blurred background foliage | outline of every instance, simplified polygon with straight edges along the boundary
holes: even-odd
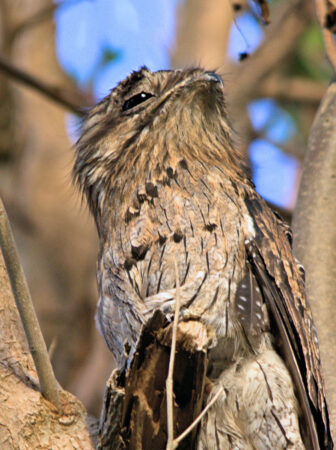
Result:
[[[242,0],[65,0],[54,3],[50,0],[2,0],[0,4],[0,53],[3,58],[86,105],[100,99],[133,70],[145,65],[154,70],[200,65],[218,71],[225,81],[233,126],[237,133],[237,145],[250,157],[256,189],[268,200],[281,208],[289,221],[295,201],[308,134],[319,102],[333,73],[326,59],[320,29],[316,22],[312,1],[274,0],[269,2],[271,24],[266,26],[255,3]],[[22,86],[14,80],[0,73],[0,194],[3,198],[13,225],[24,267],[59,381],[83,401],[89,412],[98,413],[105,382],[113,366],[112,358],[94,327],[94,314],[97,295],[95,284],[95,262],[97,250],[97,240],[92,220],[71,182],[72,146],[80,130],[79,119],[37,92]]]

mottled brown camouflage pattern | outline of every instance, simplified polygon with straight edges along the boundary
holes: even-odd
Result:
[[[201,422],[198,449],[275,449],[332,448],[320,364],[316,334],[304,291],[303,271],[292,255],[288,229],[255,192],[245,165],[233,144],[232,129],[227,118],[222,81],[216,74],[199,69],[151,72],[144,67],[122,82],[88,114],[78,143],[74,175],[85,193],[96,222],[100,239],[100,251],[97,271],[99,292],[97,319],[98,326],[121,368],[125,363],[128,353],[134,351],[141,327],[158,308],[171,318],[174,312],[176,285],[174,265],[177,261],[180,285],[181,318],[202,321],[213,338],[208,374],[214,385],[210,398],[221,385],[223,393]]]

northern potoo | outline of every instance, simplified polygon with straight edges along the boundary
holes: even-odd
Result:
[[[223,386],[223,394],[202,421],[198,441],[198,449],[275,449],[332,448],[320,364],[317,337],[304,291],[303,269],[292,257],[289,228],[268,207],[255,191],[244,162],[234,145],[226,111],[223,82],[218,74],[200,69],[152,72],[143,67],[122,82],[87,115],[78,144],[74,175],[85,194],[96,222],[100,240],[100,250],[97,273],[99,293],[97,324],[120,367],[124,364],[125,347],[134,350],[142,324],[159,308],[167,314],[173,313],[176,293],[175,260],[178,267],[180,286],[181,318],[201,320],[214,336],[214,347],[210,352],[209,376],[216,386]]]

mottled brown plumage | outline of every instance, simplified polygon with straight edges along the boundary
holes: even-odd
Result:
[[[134,351],[141,327],[157,308],[171,317],[174,311],[176,285],[174,265],[177,261],[180,285],[181,318],[202,320],[213,337],[213,346],[209,353],[209,378],[215,383],[210,398],[221,385],[224,392],[201,422],[198,449],[296,448],[332,448],[320,364],[316,334],[304,291],[303,270],[292,256],[289,230],[256,193],[244,163],[233,144],[231,127],[227,118],[222,81],[217,74],[199,69],[151,72],[144,67],[122,82],[88,114],[77,148],[75,176],[86,195],[97,225],[100,241],[98,272],[99,301],[97,315],[98,326],[120,367],[124,366],[127,353]]]

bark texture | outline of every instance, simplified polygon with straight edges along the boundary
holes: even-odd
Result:
[[[143,328],[137,349],[126,377],[124,370],[114,371],[107,384],[100,424],[99,442],[98,449],[165,449],[167,438],[167,416],[166,381],[168,370],[172,332],[172,327],[161,312],[157,311]],[[205,377],[207,360],[206,353],[209,341],[205,327],[199,322],[195,321],[179,323],[177,338],[177,348],[174,373],[174,437],[179,436],[193,421],[201,411],[205,384]],[[179,449],[194,449],[197,427],[180,443]]]
[[[61,393],[62,413],[58,412],[53,405],[43,398],[39,390],[37,376],[11,290],[8,277],[2,256],[0,251],[0,297],[1,301],[0,318],[0,412],[0,443],[1,449],[8,450],[18,449],[22,450],[39,449],[89,449],[94,448],[86,422],[86,412],[82,404],[72,395],[66,392]]]
[[[323,99],[314,122],[310,136],[297,203],[293,220],[294,242],[294,251],[297,257],[304,265],[306,272],[306,285],[307,293],[313,312],[319,338],[322,362],[324,370],[328,402],[330,411],[331,426],[334,441],[336,437],[336,375],[335,371],[336,363],[336,340],[335,317],[336,297],[336,202],[335,198],[336,188],[336,82],[332,82]]]
[[[306,301],[302,268],[292,256],[290,230],[256,193],[244,161],[232,140],[232,130],[225,106],[224,85],[219,74],[198,69],[153,72],[144,67],[125,79],[88,114],[77,147],[74,175],[85,195],[96,222],[100,245],[97,273],[99,295],[97,323],[120,368],[124,366],[127,356],[139,351],[136,346],[143,326],[157,309],[168,316],[176,315],[182,320],[195,320],[203,324],[214,340],[208,359],[207,376],[223,389],[220,407],[218,402],[202,421],[201,430],[215,417],[214,431],[205,433],[201,448],[307,448],[332,448],[327,409],[320,367],[319,351],[310,309]],[[141,417],[136,406],[139,398],[135,396],[129,402],[127,390],[136,392],[138,379],[145,380],[141,369],[135,362],[136,370],[129,387],[126,380],[126,401],[132,405],[132,411],[122,418],[134,415],[136,421]],[[150,406],[153,400],[144,387],[145,412],[154,410],[165,424],[165,409]],[[129,446],[135,445],[151,428],[141,419],[135,426],[139,434]],[[155,373],[164,365],[160,354],[147,371]],[[154,426],[150,437],[142,442],[145,449],[151,441],[159,449]],[[188,391],[188,377],[179,383]],[[249,379],[256,382],[247,389],[245,381]],[[169,441],[173,434],[169,426]]]

